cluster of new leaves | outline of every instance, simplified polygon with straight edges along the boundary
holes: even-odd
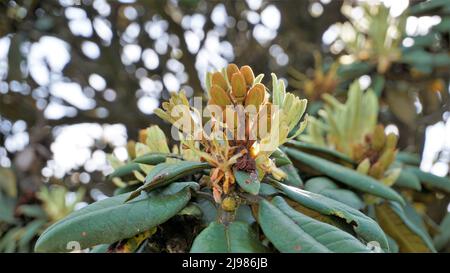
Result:
[[[190,252],[369,252],[375,250],[389,252],[435,252],[436,248],[425,224],[426,212],[415,209],[420,203],[410,191],[422,192],[422,184],[434,191],[449,192],[450,180],[423,172],[404,156],[398,158],[392,135],[385,136],[383,128],[377,125],[377,101],[374,95],[353,85],[347,102],[343,104],[329,98],[330,105],[322,113],[323,121],[312,126],[308,130],[321,123],[320,145],[291,140],[269,158],[279,168],[283,167],[287,175],[277,179],[269,172],[264,174],[262,179],[252,175],[250,170],[235,171],[230,174],[239,184],[226,192],[224,199],[214,198],[214,188],[213,177],[224,161],[215,162],[207,159],[211,140],[197,141],[198,145],[181,145],[170,152],[163,133],[156,127],[152,127],[141,133],[141,142],[135,144],[135,158],[130,162],[117,168],[112,175],[128,182],[138,186],[136,190],[99,201],[72,214],[43,233],[36,245],[36,251],[68,251],[67,242],[78,241],[80,249],[95,247],[94,251],[139,251],[141,246],[158,232],[158,227],[171,218],[186,214],[198,218],[205,227],[194,239],[190,248]],[[234,97],[230,97],[223,88],[230,86],[233,95],[233,85],[224,81],[228,84],[220,89],[221,97],[214,100],[228,100],[226,106],[236,101]],[[201,156],[195,157],[183,156],[182,148]],[[394,175],[383,175],[392,168],[398,168]],[[278,95],[277,91],[272,91],[272,103]],[[366,117],[366,122],[360,122],[357,117]],[[222,142],[230,151],[230,142]],[[237,165],[236,160],[229,165]],[[336,147],[351,148],[342,150]]]
[[[369,161],[375,166],[382,161],[386,150],[390,152],[397,162],[388,162],[383,171],[394,165],[402,171],[393,178],[394,187],[378,176],[360,170],[367,160],[351,149],[349,155],[330,146],[313,144],[291,140],[271,155],[270,159],[278,168],[282,168],[286,175],[277,179],[269,171],[260,179],[248,170],[231,173],[238,184],[227,192],[224,199],[214,199],[214,186],[211,179],[217,166],[207,160],[207,142],[197,141],[199,145],[181,145],[170,152],[162,132],[155,126],[142,133],[141,142],[135,144],[135,158],[116,169],[112,176],[118,177],[128,191],[87,206],[55,224],[42,234],[36,245],[36,251],[68,251],[68,242],[78,242],[80,249],[95,247],[93,251],[142,251],[142,245],[156,235],[162,224],[172,218],[187,215],[199,219],[203,230],[197,235],[190,246],[191,252],[367,252],[373,251],[432,252],[437,251],[423,221],[427,215],[414,209],[419,201],[404,191],[413,190],[421,193],[422,184],[433,190],[447,192],[450,181],[421,171],[404,157],[397,157],[395,146],[376,125],[376,115],[369,125],[358,121],[346,126],[360,133],[361,137],[351,138],[342,136],[339,140],[357,147],[374,149],[380,159]],[[361,90],[353,86],[352,95],[344,105],[332,100],[339,112],[354,111],[365,101]],[[186,148],[200,157],[186,157],[179,151]],[[333,115],[336,123],[345,122],[346,115]],[[131,194],[127,188],[130,184],[139,186]],[[271,94],[273,103],[278,94],[274,89]],[[331,119],[325,119],[323,123],[329,127]],[[339,131],[325,130],[330,135]]]
[[[396,180],[399,174],[399,169],[389,169],[395,158],[397,152],[396,147],[397,141],[397,137],[393,132],[385,136],[384,125],[377,124],[378,108],[378,100],[372,89],[363,93],[358,82],[354,82],[350,87],[345,105],[326,93],[323,97],[327,104],[318,113],[322,120],[311,118],[311,124],[308,129],[308,134],[300,138],[304,141],[321,146],[336,150],[346,155],[356,163],[359,172],[381,180],[385,184],[390,185]]]
[[[323,94],[330,94],[337,97],[342,97],[346,92],[350,83],[362,76],[371,79],[371,87],[382,103],[388,105],[388,111],[383,118],[400,126],[404,133],[400,135],[400,145],[403,149],[407,146],[419,147],[423,144],[417,141],[424,132],[419,126],[423,124],[429,125],[441,120],[443,112],[448,111],[448,102],[449,98],[447,90],[450,59],[448,55],[449,44],[448,33],[450,24],[448,13],[449,6],[448,1],[432,0],[421,3],[414,3],[401,14],[392,15],[390,9],[382,5],[357,5],[349,1],[344,3],[342,7],[343,13],[348,17],[348,21],[334,24],[330,29],[339,29],[334,40],[330,42],[330,51],[336,55],[332,62],[322,64],[320,56],[316,56],[316,67],[313,74],[303,73],[294,69],[290,70],[291,77],[290,84],[305,94],[310,101],[308,113],[315,114],[322,106]],[[418,33],[419,26],[414,30],[413,20],[418,22],[424,18],[438,18],[434,25],[422,33]],[[354,14],[361,14],[357,19]],[[420,105],[420,109],[416,108],[415,104]],[[407,25],[404,21],[411,21]],[[339,48],[337,53],[335,48]]]

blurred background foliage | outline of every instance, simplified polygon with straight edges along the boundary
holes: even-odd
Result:
[[[450,156],[450,106],[449,102],[450,46],[450,3],[445,0],[417,1],[332,1],[328,0],[280,1],[256,0],[237,1],[189,0],[106,1],[102,0],[21,0],[0,0],[0,252],[30,251],[34,239],[45,227],[76,209],[112,194],[115,186],[103,178],[112,170],[107,161],[107,154],[112,153],[121,160],[127,159],[127,139],[137,139],[139,130],[156,123],[168,133],[170,128],[152,113],[171,93],[184,89],[188,97],[204,96],[204,76],[207,71],[219,69],[230,62],[250,65],[259,73],[282,75],[289,89],[309,99],[308,113],[314,116],[323,103],[323,93],[332,95],[344,102],[350,83],[357,79],[362,89],[371,88],[380,100],[379,117],[386,131],[398,134],[400,150],[422,154],[421,168],[441,176],[448,175]]]

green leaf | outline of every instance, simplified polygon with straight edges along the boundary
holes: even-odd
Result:
[[[417,166],[420,165],[421,161],[419,156],[416,154],[402,151],[397,153],[396,160],[401,162],[405,164],[413,165]]]
[[[367,193],[390,200],[397,201],[404,205],[404,199],[394,190],[384,185],[380,182],[373,178],[359,173],[352,169],[347,168],[340,165],[306,153],[288,148],[286,150],[288,155],[290,155],[293,159],[297,160],[311,168],[340,182],[348,186]]]
[[[15,199],[5,195],[5,194],[0,191],[0,223],[4,222],[6,223],[13,224],[17,221],[16,220],[14,216],[16,205],[16,201]]]
[[[17,209],[17,213],[21,214],[22,215],[34,218],[38,218],[45,219],[47,218],[47,214],[43,208],[42,206],[35,204],[37,205],[20,205]]]
[[[437,30],[437,26],[434,26],[428,33],[428,34],[422,36],[418,36],[412,37],[413,41],[413,45],[410,47],[401,49],[405,52],[419,48],[421,48],[433,46],[433,44],[437,44],[442,39],[440,34],[433,30]]]
[[[135,190],[141,186],[143,184],[139,182],[138,183],[132,184],[127,184],[126,186],[117,188],[114,191],[113,195],[118,195],[131,192]]]
[[[359,211],[340,202],[329,198],[319,194],[313,193],[286,185],[278,182],[273,182],[275,187],[279,189],[287,196],[291,199],[300,204],[323,215],[334,216],[344,220],[360,238],[367,242],[378,242],[378,243],[384,251],[388,251],[388,243],[385,234],[378,224],[372,219]]]
[[[211,87],[211,78],[212,74],[211,72],[207,72],[206,75],[205,80],[206,90],[208,94],[208,97],[210,97],[210,92],[209,94]]]
[[[34,220],[28,224],[25,228],[25,232],[22,234],[19,240],[19,247],[23,247],[29,244],[29,243],[34,237],[38,235],[39,231],[44,227],[47,222],[46,220],[40,219],[36,219],[38,220]]]
[[[110,179],[116,177],[123,177],[129,175],[130,175],[134,172],[132,171],[136,171],[140,170],[140,168],[139,164],[134,162],[130,162],[125,165],[121,166],[114,170],[114,172],[109,175],[108,178]]]
[[[377,96],[377,97],[381,97],[383,90],[385,86],[385,79],[383,75],[377,74],[374,77],[373,81],[372,88],[374,92]]]
[[[291,160],[290,160],[284,152],[279,148],[277,148],[271,155],[271,157],[274,161],[276,166],[279,167],[281,167],[285,165],[292,164]]]
[[[20,234],[22,232],[22,228],[18,226],[17,226],[10,229],[4,234],[3,233],[1,238],[0,236],[0,252],[10,253],[15,252],[16,246],[16,239]]]
[[[425,185],[429,187],[444,191],[444,192],[449,193],[450,193],[450,179],[447,177],[442,177],[426,172],[422,171],[420,168],[411,166],[406,166],[405,169],[406,170],[412,173],[417,176],[420,181]]]
[[[352,64],[344,65],[339,66],[338,72],[338,76],[343,80],[352,80],[362,75],[367,74],[374,68],[374,64],[367,62],[353,62]]]
[[[253,84],[253,86],[256,84],[261,82],[264,76],[264,74],[260,74],[256,77],[255,78]]]
[[[200,185],[196,182],[178,182],[170,184],[168,186],[161,188],[159,188],[153,192],[156,194],[170,195],[175,194],[181,191],[187,187],[194,191],[198,191],[200,189]]]
[[[418,213],[414,207],[409,202],[404,206],[402,208],[407,218],[417,227],[426,235],[427,239],[431,241],[431,237],[428,233],[428,229],[425,223],[422,215]]]
[[[256,221],[254,217],[251,209],[249,205],[247,205],[241,204],[236,211],[235,220],[236,221],[244,222],[250,225],[254,223]]]
[[[397,243],[401,252],[435,252],[434,247],[428,235],[410,219],[409,219],[400,205],[394,202],[384,202],[375,206],[376,217],[380,225],[386,233],[394,239]]]
[[[402,56],[402,61],[413,66],[418,66],[418,67],[422,66],[445,67],[450,65],[450,56],[446,53],[431,53],[426,51],[422,49],[418,49],[405,52]]]
[[[418,14],[424,13],[425,12],[429,12],[435,9],[437,9],[443,7],[448,4],[448,0],[432,0],[428,1],[422,2],[412,6],[409,10],[409,13],[413,15]]]
[[[227,226],[218,222],[213,222],[196,237],[190,251],[192,253],[262,253],[267,251],[258,239],[257,235],[247,223],[237,221],[228,224]]]
[[[127,201],[131,200],[139,195],[143,191],[149,192],[154,189],[168,184],[188,175],[190,175],[198,172],[198,171],[210,168],[209,164],[205,163],[198,162],[184,161],[173,163],[162,163],[157,165],[148,173],[146,178],[144,184],[136,190],[131,193]]]
[[[328,189],[339,189],[339,187],[333,181],[326,177],[315,177],[308,180],[305,185],[305,190],[320,194],[323,190]]]
[[[308,104],[307,113],[312,116],[317,116],[319,110],[323,108],[323,102],[321,101],[311,101],[313,102],[308,102]]]
[[[284,88],[284,82],[280,80],[278,80],[276,75],[273,73],[271,73],[272,79],[272,103],[275,105],[279,105],[281,108],[283,105],[286,94],[286,92]]]
[[[261,201],[259,208],[259,221],[264,233],[280,252],[286,252],[305,253],[316,252],[370,252],[369,248],[363,244],[356,238],[336,227],[319,221],[305,215],[295,210],[286,203],[280,196],[273,197],[272,204],[265,200]]]
[[[265,196],[269,196],[273,195],[278,194],[278,190],[269,184],[265,183],[261,183],[260,190],[259,196],[260,195]]]
[[[260,182],[256,173],[255,172],[251,173],[245,172],[246,171],[241,171],[234,169],[234,174],[236,181],[241,188],[245,191],[251,194],[256,195],[259,193],[260,186]]]
[[[82,249],[94,246],[100,244],[113,243],[122,239],[129,238],[143,231],[148,230],[168,220],[186,206],[191,197],[190,190],[187,188],[174,195],[167,196],[163,195],[150,197],[146,195],[142,195],[130,202],[124,203],[129,194],[124,194],[112,197],[96,202],[73,213],[64,219],[54,224],[45,231],[40,237],[36,244],[35,249],[36,252],[63,252],[67,251],[67,244],[73,241],[79,243]]]
[[[317,157],[325,158],[329,159],[333,161],[341,161],[354,165],[355,163],[353,160],[346,155],[335,150],[330,149],[315,144],[291,140],[285,145],[294,147],[309,154],[313,154],[319,156]]]
[[[107,253],[110,246],[110,244],[101,244],[96,246],[95,246],[91,249],[89,253]]]
[[[293,186],[298,187],[302,187],[303,185],[303,181],[300,176],[299,177],[298,171],[294,166],[293,164],[289,164],[281,167],[279,168],[287,174],[287,176],[283,181],[283,183]]]
[[[305,186],[305,190],[323,195],[332,199],[336,200],[352,207],[359,210],[365,207],[364,202],[353,192],[349,190],[339,188],[337,184],[325,177],[317,177],[310,179],[306,182]]]
[[[441,222],[439,226],[439,228],[440,232],[433,238],[434,244],[437,250],[442,250],[450,241],[450,213],[447,213],[446,215]]]
[[[198,197],[197,202],[197,203],[200,208],[202,212],[202,221],[205,225],[217,220],[217,212],[218,210],[215,203],[207,199],[199,198]]]
[[[434,30],[441,32],[450,32],[450,16],[444,16],[441,21],[438,25],[434,26]],[[450,4],[449,7],[448,5],[449,9],[450,9]]]
[[[416,175],[410,171],[403,169],[402,169],[399,176],[395,182],[395,186],[403,187],[408,188],[414,189],[420,191],[421,189],[421,185],[420,181]]]
[[[138,163],[152,165],[156,165],[165,162],[167,158],[178,158],[179,156],[174,154],[156,153],[150,153],[138,157],[133,160],[133,162]]]
[[[395,240],[391,237],[388,235],[386,235],[386,236],[388,240],[390,253],[398,253],[399,251],[399,247]]]

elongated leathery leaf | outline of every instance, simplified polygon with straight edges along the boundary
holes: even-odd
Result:
[[[371,177],[359,173],[354,170],[347,168],[337,164],[312,155],[310,155],[300,151],[288,148],[286,151],[288,155],[306,165],[340,182],[363,192],[367,193],[390,200],[397,201],[404,205],[404,200],[397,192]]]
[[[58,222],[62,222],[70,219],[71,218],[81,216],[88,213],[107,208],[120,205],[124,203],[126,199],[127,193],[122,194],[118,195],[112,197],[101,200],[91,204],[79,210],[73,212],[63,219]],[[199,186],[197,182],[177,182],[169,185],[163,188],[153,191],[148,194],[149,197],[153,197],[159,195],[159,194],[164,195],[174,195],[187,188],[191,189],[195,191],[199,189]]]
[[[304,186],[303,185],[303,181],[300,176],[299,177],[298,171],[293,164],[288,164],[283,166],[279,168],[285,172],[287,176],[283,181],[283,183],[293,186],[300,187]]]
[[[450,213],[447,213],[446,215],[441,222],[439,226],[439,228],[440,232],[433,238],[434,244],[437,250],[442,250],[450,241]]]
[[[297,211],[288,205],[289,204],[280,197],[278,196],[273,198],[272,203],[274,205],[293,221],[301,229],[314,239],[317,243],[322,245],[332,252],[370,252],[370,249],[360,241],[348,233],[336,227],[309,217]],[[281,233],[277,236],[284,236],[284,233]],[[277,224],[275,220],[273,224]]]
[[[321,157],[327,156],[333,158],[337,160],[341,160],[350,164],[355,164],[355,162],[350,158],[346,155],[335,150],[328,149],[328,148],[313,144],[294,140],[290,140],[286,145],[287,146],[292,146],[301,150],[315,154],[316,154]]]
[[[202,224],[207,225],[214,221],[218,220],[218,210],[215,202],[207,199],[199,198],[198,199],[196,204],[200,207],[200,208],[202,212]]]
[[[414,189],[420,191],[421,189],[421,185],[420,181],[416,175],[410,171],[403,169],[402,169],[399,176],[395,182],[395,186],[403,187],[408,188]]]
[[[398,152],[396,157],[396,161],[402,162],[402,163],[416,166],[420,165],[421,161],[419,156],[416,154],[405,152]]]
[[[257,221],[256,220],[254,217],[251,207],[248,205],[241,204],[236,211],[235,216],[235,221],[245,222],[246,223],[250,225]]]
[[[244,171],[234,170],[234,175],[239,186],[245,191],[251,194],[256,195],[259,193],[260,186],[260,182],[256,173],[249,173]]]
[[[401,252],[435,252],[435,250],[432,241],[426,233],[410,219],[409,219],[400,205],[394,202],[385,202],[375,207],[376,215],[377,219],[384,231],[396,241],[399,247]]]
[[[73,213],[64,219],[50,226],[40,237],[35,246],[35,252],[67,252],[68,243],[74,243],[79,244],[82,249],[101,244],[113,243],[122,239],[129,238],[139,233],[154,227],[166,221],[179,212],[188,202],[191,196],[189,188],[186,188],[176,194],[168,196],[163,195],[150,197],[145,195],[140,195],[137,199],[127,203],[124,203],[129,194],[124,194],[112,197],[99,201],[88,206]]]
[[[427,225],[423,217],[415,208],[409,201],[406,206],[401,207],[403,210],[407,218],[416,226],[426,235],[427,239],[431,241],[431,236],[429,235]]]
[[[194,191],[198,191],[200,189],[200,185],[196,182],[192,181],[189,181],[185,182],[178,182],[172,183],[165,187],[159,188],[153,192],[155,193],[156,194],[171,195],[179,192],[187,187],[188,187]],[[148,194],[154,193],[152,192]]]
[[[30,222],[30,223],[25,226],[25,230],[23,234],[21,234],[21,236],[19,240],[19,246],[22,247],[26,247],[29,243],[39,232],[43,227],[45,227],[47,220],[43,219],[37,219]]]
[[[95,247],[91,248],[90,252],[88,253],[107,253],[109,248],[110,244],[100,244],[102,245],[93,246]]]
[[[258,253],[267,252],[266,248],[261,243],[249,224],[237,221],[231,223],[226,226],[224,224],[217,222],[213,222],[196,237],[190,251],[192,253]]]
[[[279,148],[278,148],[272,153],[271,157],[274,161],[277,167],[281,167],[288,164],[292,164],[291,160],[287,157],[287,155]]]
[[[110,178],[118,177],[122,177],[127,175],[131,175],[133,172],[134,171],[140,170],[140,168],[139,164],[134,162],[130,162],[125,165],[121,166],[108,176]]]
[[[306,252],[319,253],[332,252],[321,244],[319,244],[309,235],[303,230],[297,226],[295,222],[273,205],[263,199],[259,204],[258,215],[258,221],[265,235],[274,245],[280,252],[289,253],[295,253]]]
[[[410,7],[409,14],[418,16],[420,14],[424,14],[422,13],[428,12],[432,10],[441,8],[448,4],[448,1],[444,0],[435,0],[431,1],[427,1],[418,3]]]
[[[118,188],[117,187],[114,191],[114,195],[118,195],[126,193],[129,193],[135,190],[141,186],[143,184],[141,183],[137,183],[133,184],[129,184],[124,187]]]
[[[269,184],[265,183],[261,183],[260,187],[260,191],[259,195],[264,196],[269,196],[278,194],[278,190]]]
[[[210,168],[209,164],[205,163],[198,162],[184,161],[173,163],[162,163],[156,166],[148,173],[146,178],[144,184],[136,190],[131,193],[127,201],[132,199],[138,196],[143,190],[148,192],[156,188],[166,185],[179,179],[183,177],[197,172],[201,170]]]
[[[444,191],[444,192],[449,193],[450,193],[450,178],[437,176],[431,173],[426,172],[422,171],[419,167],[406,166],[405,169],[410,172],[417,176],[420,181],[425,185],[429,187]]]
[[[138,157],[133,160],[133,162],[138,163],[152,165],[156,165],[165,162],[167,158],[176,158],[181,156],[179,156],[174,154],[158,153],[149,153]]]
[[[386,235],[386,236],[388,240],[389,245],[390,253],[398,253],[399,251],[399,247],[397,243],[393,238],[388,235]]]
[[[357,210],[342,203],[319,194],[313,193],[289,186],[283,184],[278,182],[272,182],[274,186],[281,190],[284,194],[294,201],[310,209],[325,215],[336,216],[346,221],[357,235],[366,242],[377,242],[384,251],[388,251],[388,244],[387,239],[383,231],[380,227],[374,220]]]
[[[330,179],[326,177],[315,177],[308,180],[307,181],[305,185],[305,190],[320,194],[323,190],[328,189],[339,189],[338,185],[335,183]]]
[[[364,203],[359,196],[352,191],[344,189],[339,188],[338,185],[326,177],[316,177],[308,180],[305,185],[305,190],[315,193],[321,194],[325,196],[343,203],[348,205],[354,208],[359,210],[365,207]]]

